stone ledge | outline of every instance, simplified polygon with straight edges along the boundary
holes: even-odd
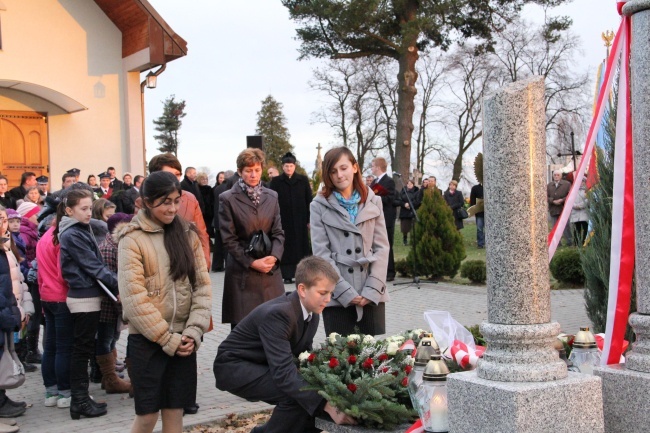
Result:
[[[551,432],[604,433],[603,408],[601,389],[601,381],[598,377],[571,372],[566,379],[546,382],[503,382],[491,381],[479,378],[475,371],[455,373],[448,376],[448,392],[450,427],[451,433],[546,433]]]
[[[650,393],[650,374],[626,369],[624,364],[594,368],[594,375],[599,376],[602,380],[605,426],[607,432],[648,433],[650,424],[650,413],[647,409],[647,400]]]

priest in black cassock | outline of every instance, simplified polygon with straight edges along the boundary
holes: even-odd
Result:
[[[296,166],[296,157],[289,151],[282,158],[282,165],[283,173],[273,178],[270,183],[270,188],[277,192],[282,225],[285,235],[284,252],[280,262],[280,266],[285,285],[292,283],[297,265],[302,258],[311,254],[308,232],[310,217],[310,205],[312,198],[312,191],[308,177],[295,172]]]

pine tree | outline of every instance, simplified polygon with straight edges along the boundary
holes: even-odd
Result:
[[[256,134],[263,136],[264,142],[264,151],[266,155],[267,163],[280,167],[282,156],[288,152],[294,152],[294,148],[290,143],[290,135],[286,125],[287,121],[282,111],[283,105],[270,95],[262,101],[262,106],[260,110],[257,114],[257,123]]]
[[[454,277],[457,273],[463,260],[466,256],[462,236],[455,226],[453,212],[437,189],[429,189],[424,192],[423,202],[417,212],[420,222],[415,225],[414,229],[417,242],[416,250],[417,256],[417,270],[419,274],[437,278],[444,276]],[[415,262],[415,258],[411,249],[407,259],[410,265]]]
[[[175,101],[175,95],[172,95],[164,101],[163,113],[159,118],[154,120],[155,128],[160,134],[153,136],[161,145],[157,148],[161,152],[170,152],[177,156],[179,143],[178,136],[178,132],[182,125],[182,118],[186,116],[185,110],[186,104],[185,100]]]
[[[588,201],[589,215],[592,226],[592,232],[589,236],[588,245],[581,251],[581,260],[585,278],[585,287],[584,296],[588,318],[592,321],[594,333],[605,332],[607,315],[609,279],[610,273],[612,214],[614,147],[616,128],[616,102],[611,110],[605,114],[606,122],[604,140],[604,149],[598,149],[597,166],[599,181],[588,193]],[[635,284],[633,280],[630,314],[636,311],[636,295]],[[628,324],[626,334],[626,340],[632,341],[632,331]]]

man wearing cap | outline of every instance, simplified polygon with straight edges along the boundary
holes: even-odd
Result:
[[[37,186],[40,194],[43,200],[46,198],[49,193],[48,191],[49,183],[49,178],[45,175],[37,177]]]
[[[67,175],[68,174],[74,175],[74,181],[71,183],[75,183],[79,181],[80,171],[81,170],[77,168],[73,168],[66,171]],[[65,189],[65,188],[66,187],[62,188]]]
[[[296,168],[296,157],[289,151],[282,158],[282,167],[283,173],[273,178],[270,183],[269,188],[277,192],[282,224],[285,235],[284,251],[280,263],[280,267],[285,284],[291,284],[295,275],[296,267],[302,258],[311,255],[311,250],[308,232],[310,217],[310,205],[312,198],[312,192],[309,180],[306,176],[295,172]]]
[[[110,174],[104,172],[98,175],[100,181],[100,187],[95,189],[94,190],[100,198],[104,198],[109,200],[113,192],[113,190],[110,186],[111,181]]]
[[[36,177],[35,173],[31,172],[24,172],[21,177],[21,185],[17,187],[13,188],[9,191],[9,195],[17,201],[19,200],[23,200],[27,194],[28,189],[37,185]]]

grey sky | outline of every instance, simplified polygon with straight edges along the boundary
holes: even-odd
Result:
[[[214,172],[235,168],[236,155],[245,147],[245,136],[254,134],[257,113],[264,98],[270,93],[284,105],[284,111],[297,157],[309,173],[313,170],[316,154],[316,146],[320,142],[325,149],[337,144],[329,129],[324,124],[311,124],[312,114],[323,103],[322,97],[309,89],[308,82],[311,78],[313,68],[321,62],[315,60],[297,61],[299,43],[294,39],[295,28],[280,0],[195,0],[183,2],[172,0],[149,0],[174,30],[188,42],[188,55],[171,63],[159,78],[157,88],[145,90],[147,140],[148,158],[157,153],[152,120],[162,114],[162,100],[172,94],[187,101],[187,113],[180,134],[179,158],[184,166],[209,167]],[[553,12],[571,16],[574,21],[573,31],[582,39],[584,50],[583,67],[589,67],[593,76],[597,66],[604,56],[604,49],[600,34],[607,29],[616,30],[619,21],[614,0],[576,0]],[[526,18],[533,19],[540,13],[528,11]]]

